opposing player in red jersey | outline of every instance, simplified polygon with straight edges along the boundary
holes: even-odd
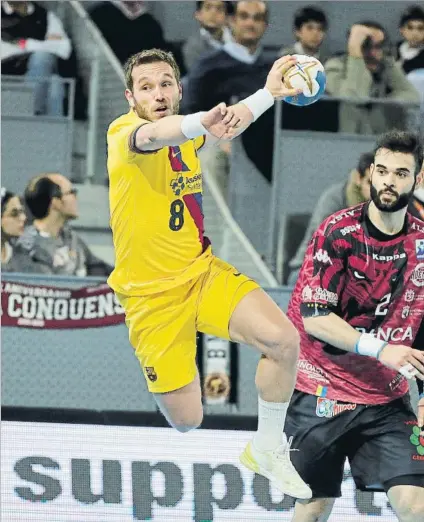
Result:
[[[285,431],[293,440],[292,462],[314,493],[311,500],[297,502],[293,522],[325,522],[329,518],[335,498],[340,496],[345,460],[349,459],[352,474],[358,489],[385,490],[400,522],[424,522],[424,439],[420,433],[424,420],[424,398],[422,383],[424,376],[424,345],[423,333],[424,299],[424,223],[407,213],[407,206],[422,175],[423,149],[418,137],[411,133],[392,131],[379,137],[371,170],[371,201],[334,214],[321,224],[311,241],[289,305],[288,315],[300,333],[301,345],[296,386],[288,412]],[[419,384],[418,422],[409,400],[407,378],[416,379]]]

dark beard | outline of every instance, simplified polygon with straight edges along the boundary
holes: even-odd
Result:
[[[391,192],[398,197],[393,203],[384,203],[381,201],[381,197],[384,192],[388,192],[387,189],[377,192],[376,188],[371,183],[371,198],[377,209],[382,212],[393,213],[403,209],[408,206],[411,199],[412,199],[415,188],[415,182],[412,188],[409,192],[400,195],[394,191]]]

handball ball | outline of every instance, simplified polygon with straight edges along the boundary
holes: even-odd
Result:
[[[297,62],[285,75],[283,81],[287,88],[295,88],[302,89],[301,93],[297,95],[284,98],[287,103],[298,106],[306,106],[315,103],[324,94],[326,85],[326,76],[324,68],[321,62],[317,59],[313,57],[305,55],[298,55],[296,54],[292,56],[297,58]]]

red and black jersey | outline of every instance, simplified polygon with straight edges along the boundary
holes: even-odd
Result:
[[[304,392],[342,401],[366,404],[383,404],[408,392],[408,381],[395,371],[390,370],[375,359],[338,349],[307,334],[304,328],[302,317],[319,313],[323,308],[335,313],[360,332],[368,332],[392,344],[401,344],[412,346],[424,316],[424,223],[407,213],[404,229],[396,236],[388,236],[380,232],[371,222],[368,216],[368,202],[333,214],[323,222],[313,236],[289,304],[288,315],[301,334],[301,348],[298,366],[297,389]]]

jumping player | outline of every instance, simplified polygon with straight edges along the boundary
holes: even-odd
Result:
[[[252,345],[264,355],[257,368],[256,381],[259,397],[258,430],[242,457],[249,468],[268,478],[285,493],[298,498],[310,498],[311,490],[299,477],[290,460],[290,446],[283,433],[286,412],[295,382],[299,337],[295,328],[269,296],[253,281],[213,255],[209,241],[204,234],[202,206],[202,173],[197,152],[223,139],[231,139],[274,104],[275,98],[288,96],[300,92],[284,88],[282,77],[297,61],[289,56],[277,60],[269,72],[265,87],[236,105],[227,108],[223,103],[206,112],[179,117],[178,109],[182,94],[179,70],[171,54],[154,49],[131,56],[125,67],[127,89],[125,95],[131,110],[111,123],[107,134],[111,220],[117,265],[108,280],[125,310],[130,339],[150,389],[167,421],[181,433],[199,427],[203,416],[201,390],[196,363],[196,331]]]
[[[309,245],[289,306],[288,315],[300,332],[301,342],[297,381],[286,419],[286,434],[293,437],[293,447],[300,450],[293,453],[292,460],[301,477],[310,485],[314,496],[310,501],[297,501],[293,522],[324,522],[328,520],[335,498],[340,496],[345,460],[349,459],[353,477],[359,489],[385,490],[392,506],[401,522],[424,521],[424,440],[420,434],[424,421],[424,398],[422,383],[424,376],[424,352],[414,348],[424,349],[424,223],[407,213],[407,205],[424,173],[419,173],[423,159],[423,150],[418,137],[411,133],[391,131],[378,138],[371,170],[371,201],[333,214],[320,225]],[[418,423],[409,401],[407,378],[416,378],[419,385]]]

